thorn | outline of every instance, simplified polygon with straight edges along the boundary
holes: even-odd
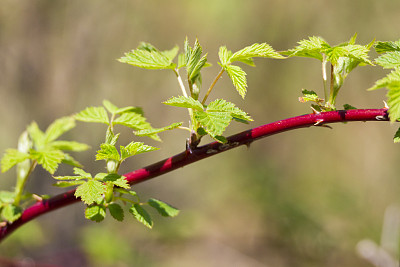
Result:
[[[387,103],[385,102],[387,101],[383,101],[384,103],[384,109],[389,109],[389,107]]]
[[[314,124],[314,126],[323,126],[321,124],[325,121],[322,119],[318,119]]]
[[[321,113],[322,112],[317,111],[316,109],[311,106],[311,108],[313,112],[313,114],[317,114],[317,115]]]
[[[248,142],[245,144],[248,150],[249,148],[250,150],[250,146],[252,142]]]
[[[35,200],[39,202],[43,201],[43,198],[38,195],[34,194],[32,194],[32,196]]]

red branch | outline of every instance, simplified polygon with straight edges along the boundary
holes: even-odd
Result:
[[[357,121],[388,121],[387,109],[359,109],[355,110],[345,110],[325,112],[314,114],[309,114],[278,121],[251,129],[231,136],[227,138],[228,143],[224,144],[216,142],[210,143],[196,148],[192,150],[188,150],[166,159],[124,175],[131,185],[136,184],[161,175],[200,160],[231,149],[243,145],[248,145],[258,139],[282,132],[304,127],[317,126],[322,126],[329,123]],[[25,209],[21,217],[15,222],[6,224],[0,227],[0,241],[10,234],[14,230],[31,220],[41,215],[70,204],[81,201],[74,196],[75,189],[62,193],[51,198],[40,201]]]

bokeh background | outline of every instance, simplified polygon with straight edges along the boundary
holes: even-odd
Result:
[[[99,224],[83,219],[83,204],[76,204],[46,215],[24,226],[0,244],[0,258],[34,266],[44,264],[55,266],[359,266],[375,266],[360,256],[357,247],[371,253],[374,244],[380,245],[383,238],[392,260],[397,258],[400,181],[398,171],[400,148],[391,142],[396,126],[378,122],[335,124],[332,129],[317,127],[297,130],[270,137],[253,143],[249,149],[241,147],[183,168],[134,187],[144,200],[149,197],[159,198],[181,209],[180,215],[172,220],[154,215],[155,225],[153,231],[146,228],[127,215],[122,224],[109,217]],[[77,112],[88,106],[99,106],[104,98],[120,106],[141,106],[154,128],[178,121],[187,121],[187,111],[162,105],[162,101],[180,92],[173,72],[144,70],[120,63],[116,60],[144,40],[163,50],[182,44],[187,35],[192,44],[197,36],[213,66],[204,70],[203,85],[208,86],[219,70],[217,56],[219,46],[225,45],[233,52],[255,42],[267,42],[279,51],[294,47],[297,41],[313,35],[322,36],[332,45],[348,40],[357,31],[359,43],[366,44],[373,40],[399,40],[400,2],[391,0],[330,0],[210,1],[145,1],[141,0],[31,1],[1,0],[0,10],[0,151],[16,146],[18,136],[33,119],[44,129],[56,118]],[[298,102],[302,87],[322,93],[322,86],[319,61],[299,58],[287,60],[258,59],[255,68],[247,67],[249,89],[245,102],[235,91],[225,74],[210,97],[223,97],[235,103],[251,114],[255,121],[248,126],[236,124],[228,129],[227,135],[270,122],[310,112],[309,106]],[[348,103],[360,108],[382,108],[386,90],[370,92],[365,91],[388,72],[368,66],[356,69],[347,79],[338,100],[338,105]],[[139,156],[122,167],[122,173],[142,167],[182,151],[185,146],[186,131],[172,131],[162,135],[163,143],[142,139],[162,150]],[[94,154],[104,135],[104,126],[80,124],[64,138],[89,143],[92,150],[75,155],[90,172],[104,169],[103,162],[94,162]],[[41,194],[58,194],[63,190],[52,187],[52,178],[39,168],[28,184],[29,190]],[[13,187],[14,171],[1,174],[0,190]],[[121,145],[135,138],[130,132],[122,129]],[[386,236],[381,236],[385,213],[387,218]],[[70,174],[71,168],[62,167],[58,174]]]

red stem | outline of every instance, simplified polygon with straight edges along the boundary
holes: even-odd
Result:
[[[128,173],[124,175],[131,185],[136,184],[161,175],[200,160],[242,145],[248,145],[258,139],[282,132],[299,128],[314,126],[321,126],[329,123],[357,121],[388,121],[387,109],[358,109],[354,110],[342,110],[303,115],[278,121],[251,129],[231,136],[227,138],[228,144],[223,144],[216,142],[210,143],[191,150],[187,150],[181,153],[138,170]],[[74,196],[75,189],[62,193],[51,198],[36,202],[36,203],[24,210],[22,216],[16,221],[0,227],[0,241],[16,229],[31,220],[41,215],[70,204],[81,201]]]

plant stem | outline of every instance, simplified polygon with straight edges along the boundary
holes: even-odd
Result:
[[[323,86],[324,90],[324,98],[326,102],[326,100],[328,95],[327,90],[327,80],[326,65],[327,63],[325,54],[324,56],[323,54],[322,69]]]
[[[37,164],[37,160],[33,160],[30,166],[29,170],[25,176],[25,177],[22,178],[17,180],[17,182],[15,190],[15,194],[14,205],[19,206],[24,189],[27,181],[30,175],[35,168]]]
[[[228,142],[225,145],[217,142],[210,143],[196,148],[190,152],[187,150],[176,155],[143,168],[123,175],[131,185],[139,183],[164,174],[195,162],[215,155],[224,152],[242,145],[249,145],[254,141],[272,135],[291,130],[318,125],[320,126],[330,123],[360,121],[389,121],[387,108],[381,109],[362,109],[333,111],[309,114],[290,118],[263,125],[234,135],[227,138]],[[40,201],[25,209],[21,217],[13,223],[8,223],[4,226],[0,226],[0,241],[7,237],[10,233],[31,220],[41,215],[70,204],[81,201],[74,196],[75,190],[71,190],[55,196],[51,198]]]
[[[183,96],[188,97],[185,86],[184,85],[180,75],[178,69],[175,69],[173,70],[177,77],[179,85],[181,89]]]
[[[209,88],[201,103],[204,105],[208,97],[216,83],[220,78],[222,75],[224,71],[224,68],[222,68],[220,72],[218,74]]]

